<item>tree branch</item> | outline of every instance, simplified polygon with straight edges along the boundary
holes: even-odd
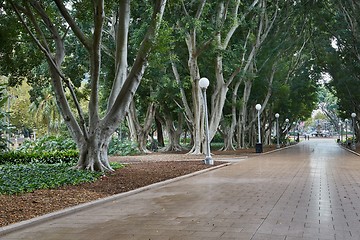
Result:
[[[113,105],[103,120],[104,124],[111,127],[108,127],[108,132],[111,132],[115,122],[116,123],[121,120],[121,116],[125,115],[125,111],[127,111],[128,105],[140,83],[142,77],[146,66],[148,54],[149,54],[153,46],[153,42],[154,42],[159,29],[162,18],[167,0],[156,0],[153,13],[152,19],[149,27],[141,44],[137,55],[135,59],[134,64],[125,81]]]
[[[91,49],[91,42],[85,35],[78,26],[72,17],[69,13],[64,4],[62,0],[54,0],[61,14],[69,25],[72,30],[77,37],[84,46],[88,51]]]
[[[64,76],[59,68],[60,63],[55,62],[55,61],[47,46],[47,43],[44,47],[41,43],[37,38],[32,32],[26,23],[26,22],[22,17],[16,5],[11,1],[10,2],[18,17],[29,34],[39,48],[45,55],[50,65],[49,67],[53,67],[53,68],[57,73],[60,78],[64,81],[69,89],[79,115],[81,123],[83,135],[87,138],[87,134],[85,122],[81,108],[72,85],[70,81]],[[33,5],[42,18],[45,24],[50,31],[54,35],[55,41],[61,41],[60,37],[56,30],[54,29],[51,21],[46,14],[42,7],[36,2],[32,2]],[[28,13],[24,12],[34,24],[35,28],[38,27],[33,15]],[[62,55],[57,54],[59,59]],[[44,35],[40,32],[40,35],[43,36]],[[63,95],[62,98],[67,99]]]
[[[171,64],[173,72],[175,79],[178,84],[180,89],[180,93],[183,105],[184,105],[186,118],[191,122],[194,122],[193,115],[189,106],[184,89],[183,88],[181,85],[180,76],[178,72],[177,68],[174,62],[172,61],[171,60]]]
[[[104,0],[94,0],[94,26],[93,39],[90,54],[90,59],[91,89],[89,105],[90,131],[92,131],[97,127],[97,123],[99,119],[98,107],[99,103],[98,98],[98,89],[101,65],[101,45],[103,25],[105,17],[104,8]]]

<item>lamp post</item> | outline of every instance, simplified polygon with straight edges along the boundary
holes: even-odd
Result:
[[[295,137],[296,133],[296,122],[293,122],[293,126],[294,124],[293,128],[294,140],[294,142],[296,142],[296,135]]]
[[[352,150],[356,150],[355,137],[355,121],[356,113],[353,112],[351,115],[352,119],[352,128],[353,132],[352,139]]]
[[[279,139],[279,124],[278,120],[280,115],[278,114],[280,113],[276,113],[275,115],[276,119],[276,132],[277,142],[277,146],[276,146],[278,150],[280,148]]]
[[[285,119],[286,125],[286,145],[289,145],[289,142],[287,138],[288,136],[287,137],[289,129],[288,128],[289,119],[287,118]]]
[[[256,153],[261,153],[263,152],[261,138],[260,120],[260,114],[261,106],[260,104],[256,104],[255,109],[256,107],[258,118],[258,143],[256,143]]]
[[[338,143],[341,143],[342,141],[342,123],[340,120],[338,124],[339,128],[339,136]]]
[[[347,124],[349,120],[347,119],[345,119],[345,144],[347,145],[348,138],[347,135]]]
[[[209,165],[213,165],[214,163],[213,159],[211,157],[210,150],[209,131],[207,104],[206,94],[206,90],[209,85],[209,80],[206,78],[201,78],[199,81],[199,86],[201,90],[204,104],[205,116],[205,131],[206,149],[206,156],[204,162],[205,164]]]

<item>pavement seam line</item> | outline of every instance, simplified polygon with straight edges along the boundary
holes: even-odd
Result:
[[[275,207],[278,203],[285,193],[289,188],[289,187],[294,180],[295,178],[299,173],[299,172],[303,167],[300,167],[293,176],[291,180],[279,197],[272,207],[271,208],[264,219],[262,220],[260,224],[254,232],[250,239],[248,240],[252,240],[254,238],[258,231],[266,220]],[[305,164],[305,160],[302,164],[302,166]]]

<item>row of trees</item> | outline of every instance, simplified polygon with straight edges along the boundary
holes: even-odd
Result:
[[[111,170],[107,157],[107,148],[111,135],[125,118],[132,136],[138,143],[141,151],[146,152],[146,141],[151,130],[155,124],[160,138],[164,129],[169,137],[168,151],[181,149],[180,136],[185,130],[191,132],[192,146],[191,153],[203,152],[204,138],[204,113],[198,81],[202,76],[210,79],[210,86],[208,90],[210,139],[220,132],[224,140],[224,149],[244,148],[253,145],[256,140],[255,122],[256,116],[255,104],[259,103],[263,106],[261,110],[263,134],[268,144],[270,140],[270,131],[276,111],[280,113],[280,124],[286,117],[294,121],[308,118],[317,103],[317,83],[323,72],[331,72],[324,57],[334,50],[331,46],[333,39],[332,29],[316,13],[320,12],[334,22],[340,20],[331,17],[334,12],[342,16],[347,16],[343,10],[357,3],[351,1],[336,3],[332,1],[285,1],[253,0],[191,1],[177,0],[169,2],[165,0],[106,2],[102,0],[90,1],[75,0],[17,1],[1,1],[1,40],[4,44],[1,50],[1,73],[10,77],[10,81],[14,86],[26,78],[32,88],[32,99],[35,103],[41,89],[49,85],[53,91],[61,114],[80,151],[78,167],[96,170]],[[346,29],[351,32],[349,22]]]
[[[357,113],[356,124],[360,111],[360,96],[357,89],[360,87],[360,56],[359,52],[360,36],[360,17],[358,13],[360,10],[360,2],[353,0],[342,0],[338,1],[325,1],[324,5],[327,8],[323,8],[313,17],[318,23],[314,38],[317,48],[314,48],[314,55],[316,58],[316,67],[322,72],[329,74],[331,80],[323,84],[329,93],[325,91],[321,95],[321,108],[327,116],[334,126],[338,126],[339,121],[346,119],[350,119],[353,112]],[[358,123],[355,126],[356,135],[360,135]],[[331,41],[331,45],[324,44],[329,38]]]

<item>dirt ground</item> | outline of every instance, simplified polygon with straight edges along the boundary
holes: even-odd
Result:
[[[74,186],[67,186],[56,189],[37,190],[33,192],[17,195],[0,195],[0,227],[46,214],[52,212],[119,193],[125,192],[155,183],[187,174],[211,167],[203,163],[204,155],[191,155],[183,153],[174,153],[172,154],[158,153],[144,155],[120,157],[112,157],[111,161],[126,163],[125,167],[105,176],[101,177],[98,181]],[[236,151],[214,152],[213,158],[216,165],[222,164],[226,159],[257,155],[254,149],[245,149]],[[275,146],[264,148],[264,152],[273,150]]]

